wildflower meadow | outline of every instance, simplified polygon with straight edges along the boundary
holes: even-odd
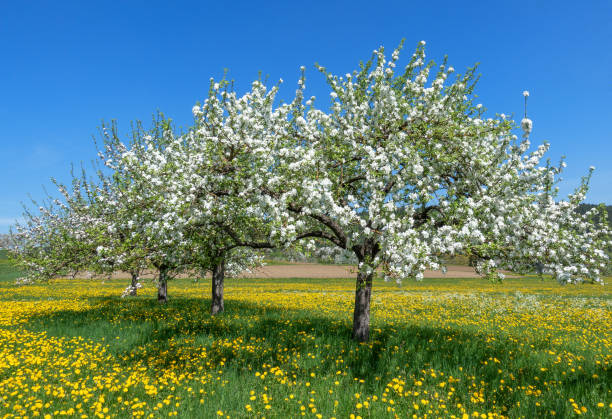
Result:
[[[17,287],[4,271],[0,291],[0,417],[111,417],[338,418],[451,417],[465,418],[514,417],[609,417],[612,413],[611,369],[612,359],[612,287],[608,285],[559,285],[555,280],[528,278],[506,279],[501,285],[478,279],[432,279],[400,285],[376,281],[377,293],[372,300],[372,335],[366,344],[350,340],[353,281],[346,279],[227,279],[224,315],[210,315],[209,280],[176,279],[169,284],[173,296],[165,306],[155,302],[156,288],[147,281],[136,297],[120,298],[126,280],[58,279],[46,284]]]

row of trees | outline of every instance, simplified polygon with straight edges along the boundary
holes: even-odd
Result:
[[[485,109],[474,101],[475,67],[453,78],[453,67],[426,62],[423,41],[403,68],[398,67],[401,45],[387,58],[382,47],[356,70],[339,77],[318,66],[330,89],[329,106],[319,107],[314,97],[305,98],[306,79],[303,67],[293,100],[281,104],[276,98],[281,83],[268,88],[262,80],[254,81],[249,92],[239,96],[227,80],[211,80],[207,100],[193,107],[194,125],[179,136],[169,121],[160,116],[149,130],[136,125],[128,142],[121,141],[115,125],[103,126],[99,157],[104,165],[92,180],[83,173],[68,186],[57,184],[62,197],[26,214],[27,222],[16,229],[16,256],[32,280],[46,278],[65,270],[105,273],[121,270],[133,273],[129,292],[135,292],[141,270],[153,266],[157,271],[158,300],[167,301],[167,279],[182,271],[212,271],[212,314],[223,311],[223,277],[262,263],[258,250],[294,246],[352,255],[358,262],[352,337],[360,342],[369,338],[370,302],[375,272],[389,279],[422,278],[424,269],[441,269],[441,255],[466,254],[476,260],[478,273],[491,278],[502,278],[499,268],[523,273],[539,261],[562,281],[597,281],[608,260],[602,249],[610,245],[610,234],[603,212],[594,220],[594,209],[581,216],[574,211],[586,195],[590,173],[568,200],[556,200],[558,176],[565,164],[540,164],[549,144],[530,149],[531,120],[522,120],[525,136],[520,139],[512,132],[518,126],[503,114],[485,118]]]

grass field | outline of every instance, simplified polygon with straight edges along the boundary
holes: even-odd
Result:
[[[535,279],[512,279],[496,285],[477,279],[428,279],[420,283],[406,282],[402,287],[378,281],[374,286],[371,342],[359,345],[350,340],[354,280],[338,279],[269,279],[227,280],[225,314],[212,318],[208,313],[210,283],[178,279],[169,284],[170,303],[161,307],[154,301],[155,287],[149,282],[137,298],[118,298],[127,281],[58,280],[50,284],[20,287],[13,286],[14,273],[6,265],[0,283],[0,417],[42,417],[64,415],[79,417],[279,417],[372,418],[401,417],[609,417],[612,413],[612,286],[563,286]]]

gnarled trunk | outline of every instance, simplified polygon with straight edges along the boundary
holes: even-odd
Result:
[[[136,296],[137,294],[137,286],[139,282],[139,276],[137,271],[131,271],[131,286],[129,294],[131,296]]]
[[[370,323],[370,307],[373,273],[368,274],[360,271],[357,275],[354,312],[353,327],[352,337],[355,341],[362,342],[368,341],[369,337]]]
[[[159,268],[158,294],[157,299],[159,303],[166,303],[168,299],[167,296],[167,292],[168,268],[164,266]]]
[[[224,311],[224,296],[223,298],[224,288],[225,264],[222,258],[213,268],[212,273],[212,285],[211,308],[211,314],[215,315]]]

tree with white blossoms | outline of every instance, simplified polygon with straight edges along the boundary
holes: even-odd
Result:
[[[81,177],[73,177],[70,188],[54,180],[62,199],[51,199],[47,205],[39,208],[39,215],[34,215],[33,211],[26,209],[24,215],[26,224],[18,224],[14,238],[13,255],[26,274],[21,282],[32,282],[68,274],[74,275],[86,273],[88,277],[109,275],[118,270],[125,270],[132,273],[132,282],[124,294],[135,295],[139,286],[138,277],[144,266],[143,262],[145,258],[137,253],[139,247],[129,240],[125,231],[109,231],[110,220],[115,221],[122,217],[115,206],[109,205],[118,186],[112,180],[99,173],[99,185],[88,181],[84,170]]]
[[[170,123],[162,118],[154,123],[156,128],[143,135],[134,135],[127,146],[120,141],[115,131],[105,139],[105,151],[101,155],[106,165],[114,171],[113,175],[124,180],[125,187],[114,205],[125,206],[128,216],[120,219],[109,228],[113,230],[131,228],[143,247],[147,260],[159,271],[158,288],[158,300],[164,303],[167,299],[167,281],[172,273],[188,272],[202,276],[208,271],[212,272],[211,314],[216,314],[224,311],[223,288],[225,275],[235,275],[260,263],[260,257],[244,247],[265,247],[267,243],[247,242],[243,232],[254,231],[252,227],[260,225],[254,216],[245,217],[234,199],[231,204],[218,202],[213,203],[201,199],[216,196],[217,189],[210,194],[204,192],[203,187],[211,187],[209,172],[193,172],[187,163],[192,160],[200,161],[205,155],[212,162],[211,155],[185,146],[188,135],[175,136]],[[232,226],[223,224],[224,214],[232,212]]]
[[[16,223],[11,233],[10,257],[25,275],[16,281],[20,284],[27,284],[39,281],[46,281],[60,275],[64,275],[77,271],[75,264],[76,259],[72,256],[79,253],[75,242],[71,240],[69,232],[71,223],[66,208],[62,207],[60,202],[52,202],[38,207],[38,214],[29,209],[25,209],[23,215],[24,221]],[[62,247],[70,250],[70,257],[62,251]]]
[[[79,272],[91,269],[97,260],[95,248],[89,241],[94,223],[94,218],[89,212],[85,214],[74,210],[76,202],[83,203],[81,179],[73,178],[70,201],[49,198],[44,205],[39,206],[33,201],[34,206],[38,210],[24,208],[23,218],[25,222],[17,223],[12,234],[11,256],[25,273],[25,277],[18,279],[19,283],[30,283],[38,281],[46,281],[52,278],[63,275],[70,275],[74,276]],[[61,193],[65,196],[69,196],[67,188],[52,179]]]
[[[528,134],[521,141],[511,132],[517,126],[503,115],[485,119],[483,106],[474,103],[475,67],[449,81],[455,70],[444,62],[438,67],[426,62],[423,41],[402,71],[397,68],[401,46],[387,58],[382,47],[358,70],[338,78],[319,66],[331,90],[329,112],[315,108],[315,97],[304,102],[305,77],[302,73],[294,101],[275,107],[273,103],[277,87],[267,90],[261,81],[254,82],[251,91],[239,99],[215,83],[208,100],[223,98],[216,107],[218,118],[210,121],[206,131],[187,140],[189,147],[208,142],[227,142],[234,163],[224,176],[232,178],[233,194],[250,201],[255,214],[269,221],[271,242],[283,244],[298,240],[323,240],[340,250],[353,252],[358,260],[352,337],[358,341],[368,341],[373,278],[378,270],[386,279],[423,278],[424,269],[442,269],[440,255],[461,252],[478,258],[477,270],[485,276],[502,278],[497,269],[526,270],[539,260],[559,279],[577,281],[587,279],[597,281],[607,258],[602,251],[609,233],[604,225],[596,225],[574,212],[586,193],[586,182],[566,201],[555,202],[552,188],[563,166],[539,165],[549,145],[540,145],[531,152]]]
[[[26,209],[27,226],[18,225],[19,233],[13,238],[23,244],[16,249],[15,255],[27,274],[24,282],[46,279],[70,272],[75,276],[80,270],[101,275],[121,271],[129,271],[133,279],[122,295],[135,295],[141,286],[139,276],[144,269],[152,265],[158,270],[158,301],[167,302],[167,281],[172,275],[189,270],[204,275],[209,269],[213,274],[211,313],[216,314],[224,310],[223,285],[225,274],[232,276],[261,264],[261,257],[244,246],[261,248],[270,247],[268,243],[249,241],[243,232],[256,233],[261,224],[255,216],[237,212],[236,200],[210,208],[208,212],[199,210],[197,204],[209,205],[197,199],[185,201],[179,187],[184,186],[185,173],[181,167],[186,158],[176,150],[189,151],[181,146],[183,139],[175,137],[170,122],[160,114],[150,130],[145,130],[139,123],[134,126],[127,146],[122,143],[115,123],[102,127],[102,149],[98,154],[112,173],[106,174],[98,169],[96,182],[88,181],[84,170],[81,179],[73,176],[72,189],[55,182],[64,200],[51,200],[49,205],[40,208],[40,216],[35,216]],[[225,226],[221,223],[223,211],[232,213],[232,225]],[[193,177],[203,173],[192,173]]]
[[[110,167],[144,181],[133,182],[136,195],[150,194],[159,198],[150,200],[155,203],[155,213],[159,220],[171,220],[171,222],[156,223],[156,231],[166,237],[179,237],[193,249],[183,248],[183,263],[203,276],[207,271],[212,271],[211,312],[214,315],[224,311],[224,279],[226,275],[232,276],[261,265],[261,258],[253,249],[270,248],[265,220],[256,216],[247,202],[234,192],[238,188],[230,182],[238,180],[225,174],[231,169],[233,156],[231,146],[222,141],[202,142],[194,140],[205,133],[207,128],[217,116],[216,100],[208,100],[201,110],[195,126],[184,135],[166,143],[161,152],[157,147],[135,143],[128,147],[118,144],[116,148],[122,155],[111,158]]]
[[[129,237],[129,243],[137,245],[136,254],[143,256],[146,266],[152,266],[159,272],[156,281],[158,291],[157,298],[161,304],[168,301],[167,286],[170,278],[188,269],[193,258],[201,253],[198,244],[188,240],[181,230],[173,227],[181,223],[181,215],[179,211],[169,211],[168,207],[174,208],[175,202],[167,198],[169,181],[177,167],[165,157],[182,141],[175,134],[170,120],[165,119],[161,113],[154,121],[151,129],[146,130],[139,124],[133,129],[130,141],[127,145],[121,141],[115,125],[103,128],[103,145],[98,155],[108,169],[112,171],[113,184],[121,186],[116,188],[106,188],[111,193],[103,202],[116,217],[109,219],[106,227],[109,234],[114,235],[120,232]],[[117,261],[118,265],[136,250],[131,247],[122,247],[115,244],[107,247],[103,246],[98,248],[99,255]],[[144,164],[147,159],[155,159],[157,164],[153,166]]]
[[[146,249],[142,246],[143,242],[132,225],[126,223],[117,228],[118,221],[129,215],[125,207],[117,203],[121,193],[126,187],[119,176],[108,176],[98,170],[96,182],[88,181],[84,171],[82,178],[78,180],[79,188],[69,195],[66,187],[59,185],[59,190],[63,194],[65,202],[72,212],[79,215],[83,220],[79,230],[73,233],[78,236],[80,241],[87,244],[96,256],[90,260],[89,268],[99,275],[111,275],[117,271],[129,272],[132,278],[130,283],[121,296],[136,296],[138,289],[142,287],[140,280],[140,275],[147,267],[147,260]]]
[[[19,237],[25,245],[17,247],[15,254],[26,268],[28,281],[45,279],[69,270],[74,274],[86,272],[89,277],[96,275],[110,275],[117,271],[130,272],[131,282],[121,296],[135,296],[141,286],[140,275],[145,269],[159,260],[159,245],[143,227],[142,215],[151,207],[143,207],[147,197],[135,187],[136,180],[118,166],[109,175],[98,169],[94,181],[88,180],[84,169],[80,178],[73,175],[71,188],[54,181],[63,199],[52,201],[54,205],[40,209],[40,216],[33,216],[27,209],[25,215],[29,226],[19,226]],[[108,165],[113,167],[113,158],[121,157],[117,148],[124,149],[118,138],[117,127],[114,123],[108,126],[103,125],[101,130],[103,150],[99,154]],[[155,121],[149,133],[138,123],[132,128],[131,141],[135,144],[141,144],[143,137],[161,137],[167,133],[168,123],[161,117]],[[166,301],[166,286],[161,287],[161,301]],[[157,281],[165,285],[166,280]]]

